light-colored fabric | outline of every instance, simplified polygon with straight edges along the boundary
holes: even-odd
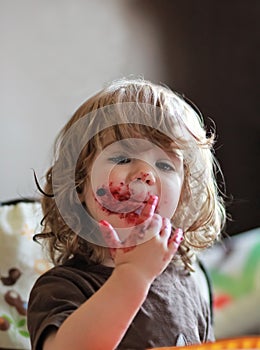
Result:
[[[36,202],[32,203],[22,202],[14,205],[6,205],[0,206],[0,348],[13,349],[30,349],[29,335],[27,328],[27,320],[26,315],[28,299],[31,288],[37,278],[44,272],[51,267],[51,264],[45,259],[40,245],[32,241],[33,235],[40,230],[40,222],[42,218],[42,214],[40,204]]]
[[[214,329],[216,338],[220,338],[235,337],[243,335],[257,334],[260,335],[260,228],[256,228],[242,233],[232,237],[224,239],[221,243],[215,246],[202,254],[201,258],[207,268],[212,280],[214,303],[215,325]]]

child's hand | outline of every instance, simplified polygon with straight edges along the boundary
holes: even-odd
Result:
[[[137,273],[142,275],[145,280],[150,284],[167,266],[176,252],[182,239],[183,233],[181,229],[177,229],[172,237],[171,234],[171,224],[169,218],[163,218],[159,215],[154,213],[158,199],[156,196],[151,196],[140,214],[139,225],[135,227],[124,242],[121,242],[115,229],[106,221],[101,221],[99,225],[104,238],[110,248],[111,255],[117,269],[123,266],[133,270]]]

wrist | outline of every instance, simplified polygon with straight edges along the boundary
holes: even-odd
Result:
[[[120,280],[120,283],[125,290],[129,289],[133,294],[133,289],[136,294],[145,298],[147,295],[150,287],[153,281],[153,278],[151,278],[145,275],[138,267],[133,264],[127,263],[122,263],[124,264],[117,265],[114,270],[113,274],[116,278]],[[135,288],[132,287],[134,286]]]

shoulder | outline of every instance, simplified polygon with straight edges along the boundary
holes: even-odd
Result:
[[[65,263],[61,265],[56,266],[49,270],[38,278],[31,292],[32,296],[35,291],[39,292],[39,288],[46,291],[46,286],[48,286],[49,294],[53,292],[57,293],[58,290],[61,293],[63,289],[66,293],[66,286],[70,288],[70,290],[74,289],[78,289],[87,294],[91,294],[95,292],[98,288],[104,284],[111,274],[113,269],[102,265],[89,264],[82,258],[78,256],[69,260]]]
[[[112,272],[112,269],[101,265],[88,265],[83,259],[73,258],[64,264],[54,267],[38,278],[31,291],[29,299],[27,316],[28,322],[28,328],[30,333],[32,344],[36,344],[40,344],[45,334],[51,330],[59,328],[63,321],[98,290],[106,281]],[[38,347],[34,345],[34,348]]]

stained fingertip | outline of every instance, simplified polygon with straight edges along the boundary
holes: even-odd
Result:
[[[118,236],[116,232],[111,224],[104,220],[101,220],[98,224],[104,240],[109,248],[118,248],[120,245],[120,241]]]
[[[154,195],[151,195],[148,200],[142,211],[141,216],[146,217],[152,216],[154,214],[158,201],[158,197]]]
[[[102,236],[106,236],[110,234],[113,229],[110,224],[106,221],[105,220],[101,220],[98,224],[99,227],[101,232],[104,235]]]
[[[182,235],[183,235],[183,230],[180,228],[176,228],[175,230],[175,234]]]
[[[99,220],[99,224],[98,222],[99,226],[103,227],[107,227],[111,228],[111,226],[107,221],[103,220],[101,220],[100,222]]]
[[[148,203],[152,205],[157,205],[158,201],[158,196],[154,195],[150,195],[150,196],[147,202]]]
[[[169,239],[168,244],[175,243],[177,246],[178,247],[183,240],[184,239],[183,234],[184,234],[182,229],[181,228],[177,228],[174,232],[174,233]]]
[[[98,224],[101,232],[105,240],[106,240],[111,236],[113,235],[113,229],[110,224],[106,221],[105,220],[101,220]]]
[[[184,239],[183,234],[183,230],[181,228],[177,228],[175,231],[173,238],[173,240],[176,244],[180,244],[183,240]]]

